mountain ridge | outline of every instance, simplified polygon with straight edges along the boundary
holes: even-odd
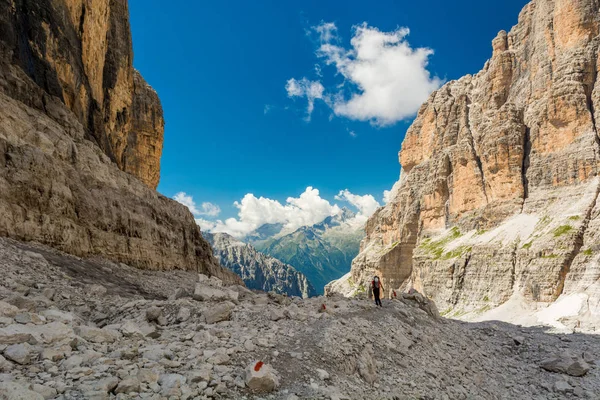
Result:
[[[315,290],[304,275],[297,271],[293,267],[267,255],[260,253],[249,244],[240,241],[225,233],[212,233],[203,232],[203,236],[212,246],[214,255],[222,266],[226,267],[240,276],[248,288],[270,292],[305,298],[315,296]]]

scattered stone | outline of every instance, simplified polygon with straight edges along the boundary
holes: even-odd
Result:
[[[90,285],[87,289],[87,291],[90,295],[98,297],[103,297],[108,292],[107,288],[103,286],[98,284]]]
[[[182,298],[191,297],[189,292],[186,289],[182,288],[177,288],[173,294],[168,298],[171,300],[177,300]]]
[[[4,357],[9,360],[21,365],[25,365],[30,364],[37,355],[33,347],[27,343],[22,343],[18,344],[14,344],[7,347],[4,351]]]
[[[118,334],[114,331],[86,326],[79,326],[74,329],[77,334],[82,338],[88,341],[95,343],[111,343],[115,342],[118,338]]]
[[[5,317],[10,317],[12,318],[16,316],[19,312],[19,308],[11,304],[7,303],[3,301],[0,301],[0,316]]]
[[[179,322],[183,322],[187,321],[191,317],[191,313],[190,309],[185,307],[181,307],[177,315],[177,321]]]
[[[572,393],[573,391],[573,387],[567,382],[562,380],[560,381],[555,382],[554,386],[554,390],[557,392],[564,394]]]
[[[279,383],[278,377],[276,376],[275,372],[269,364],[265,364],[261,361],[256,361],[247,366],[246,371],[246,377],[245,381],[248,388],[253,391],[259,393],[266,393],[274,391],[278,387]]]
[[[590,365],[585,360],[579,356],[575,356],[565,351],[564,353],[542,361],[541,367],[547,371],[566,374],[571,376],[580,377],[586,375],[590,369]]]
[[[13,400],[44,400],[44,397],[40,394],[34,391],[30,390],[23,386],[14,382],[2,382],[0,379],[0,399]]]
[[[146,310],[146,318],[148,322],[158,322],[159,319],[162,315],[162,310],[158,307],[152,307]]]
[[[122,380],[118,385],[114,391],[116,393],[114,394],[125,393],[140,392],[140,382],[135,378],[129,378]]]
[[[131,337],[141,339],[145,337],[144,333],[138,325],[132,321],[127,321],[121,326],[120,330],[124,337]]]
[[[56,389],[52,387],[42,385],[38,384],[32,384],[31,386],[31,390],[43,396],[43,398],[47,400],[52,399],[56,397],[58,393]]]
[[[316,369],[317,375],[318,373],[319,379],[323,380],[329,380],[330,378],[330,377],[328,372],[322,369]]]
[[[6,300],[6,303],[10,304],[16,307],[21,310],[24,310],[32,312],[36,311],[37,307],[36,302],[31,299],[19,295],[15,295]]]
[[[206,310],[203,314],[207,324],[214,324],[223,321],[229,320],[230,317],[235,306],[232,303],[226,302],[217,305]]]

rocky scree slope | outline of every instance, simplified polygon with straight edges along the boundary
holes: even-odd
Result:
[[[1,1],[0,8],[0,235],[20,240],[41,242],[78,256],[100,255],[111,260],[146,269],[190,269],[222,277],[225,281],[242,282],[239,278],[219,266],[189,211],[183,206],[157,193],[154,189],[158,182],[164,120],[158,96],[132,67],[132,51],[126,1],[103,0],[97,1],[77,0]]]
[[[220,398],[241,399],[453,399],[595,399],[600,391],[599,342],[596,337],[577,334],[558,336],[545,333],[542,328],[521,328],[501,323],[467,323],[439,318],[434,304],[417,294],[405,294],[400,300],[384,301],[384,308],[375,308],[371,301],[338,297],[305,299],[291,298],[271,293],[252,292],[241,286],[223,286],[220,280],[185,271],[165,272],[139,270],[100,259],[83,260],[43,247],[0,239],[0,268],[4,278],[0,283],[0,396],[10,399],[159,399],[163,398],[198,399]]]
[[[314,296],[315,290],[304,275],[288,265],[272,257],[260,253],[251,245],[242,242],[225,233],[218,233],[214,234],[203,232],[203,236],[209,243],[213,249],[214,255],[220,264],[240,276],[248,288],[268,292],[272,291],[279,294],[285,294],[289,296],[296,296],[304,298]]]
[[[434,93],[421,108],[415,121],[406,134],[399,156],[402,169],[400,180],[394,187],[392,200],[369,220],[360,254],[352,264],[353,282],[364,283],[374,274],[380,274],[387,287],[411,286],[433,298],[440,309],[456,317],[468,312],[483,313],[508,301],[545,306],[562,297],[570,299],[570,327],[579,327],[587,321],[600,321],[600,220],[599,185],[600,145],[597,122],[600,108],[599,57],[600,8],[597,0],[533,0],[522,10],[516,26],[508,33],[501,31],[493,41],[493,54],[480,73],[450,82]]]

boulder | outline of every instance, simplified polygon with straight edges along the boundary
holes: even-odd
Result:
[[[205,320],[207,324],[212,324],[216,323],[230,319],[232,312],[235,306],[232,303],[226,302],[217,305],[208,309],[203,313]]]
[[[37,308],[36,302],[31,299],[19,295],[15,295],[6,300],[6,303],[10,304],[16,307],[21,310],[35,312]]]
[[[191,316],[191,312],[189,308],[183,307],[181,307],[177,315],[177,321],[180,322],[184,322],[188,320]]]
[[[158,322],[158,321],[162,315],[162,310],[158,307],[154,306],[146,310],[146,318],[148,322]]]
[[[185,289],[183,288],[179,288],[175,290],[175,291],[170,297],[169,295],[169,300],[176,300],[187,297],[190,297],[190,293]]]
[[[84,339],[90,342],[97,343],[111,343],[115,342],[118,338],[118,334],[114,331],[110,330],[86,326],[80,326],[75,328],[75,333]]]
[[[142,330],[137,324],[132,321],[126,321],[120,328],[120,330],[124,337],[131,337],[140,339],[145,337],[145,336]]]
[[[39,394],[43,396],[43,398],[47,400],[56,398],[56,397],[58,393],[56,389],[55,388],[39,384],[32,384],[30,388],[30,389]]]
[[[198,301],[218,301],[227,300],[229,297],[227,293],[223,290],[214,287],[208,286],[202,283],[197,283],[194,291],[193,298]]]
[[[4,356],[9,360],[21,365],[28,365],[36,358],[38,354],[32,346],[27,343],[21,343],[17,344],[14,344],[7,347],[4,352]]]
[[[90,295],[99,297],[103,297],[108,292],[107,288],[103,286],[98,284],[93,284],[95,285],[90,285],[87,289],[87,293]]]
[[[0,317],[15,317],[19,312],[19,308],[11,304],[7,303],[3,301],[0,301]]]
[[[161,387],[161,392],[163,396],[167,396],[170,394],[177,393],[181,387],[185,385],[187,380],[185,376],[178,374],[161,374],[159,378],[158,382]]]
[[[14,367],[12,363],[7,360],[1,355],[0,356],[0,372],[7,372],[11,371]]]
[[[0,399],[5,400],[44,400],[44,397],[40,394],[34,391],[30,390],[23,386],[14,382],[0,382]]]
[[[66,312],[52,309],[48,309],[41,312],[40,311],[40,315],[46,318],[47,320],[52,322],[55,321],[66,323],[71,323],[75,320],[75,316],[73,314]]]
[[[15,322],[22,324],[33,324],[40,325],[44,323],[45,321],[38,315],[34,313],[26,312],[25,312],[17,314],[14,318]]]
[[[0,345],[5,344],[31,343],[35,344],[37,341],[33,336],[30,330],[23,329],[22,325],[10,325],[4,328],[0,328]]]
[[[159,373],[151,369],[145,368],[143,368],[139,370],[138,369],[137,378],[140,383],[152,384],[150,383],[157,383],[159,379]]]
[[[563,353],[550,358],[543,360],[540,366],[545,370],[552,372],[561,373],[576,377],[580,377],[586,375],[590,369],[590,365],[585,360],[579,356],[575,356],[568,352]]]
[[[285,319],[285,315],[284,310],[283,310],[280,308],[274,308],[270,310],[270,314],[269,315],[271,320],[273,321],[277,321],[283,319]]]
[[[126,393],[139,392],[140,390],[140,383],[137,378],[129,378],[122,380],[118,385],[114,391],[115,394],[123,393],[128,394]]]
[[[245,378],[246,386],[252,391],[258,393],[266,393],[274,391],[279,386],[279,381],[273,369],[269,364],[265,364],[261,361],[256,361],[247,366],[246,371],[246,380]]]

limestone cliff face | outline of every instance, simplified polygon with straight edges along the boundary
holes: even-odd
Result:
[[[231,283],[242,283],[240,278],[220,267],[187,208],[157,193],[154,188],[158,182],[163,121],[160,103],[156,94],[131,67],[131,43],[127,15],[127,3],[122,0],[0,0],[0,235],[27,241],[37,241],[78,256],[98,256],[146,269],[186,269],[217,276]]]
[[[597,202],[599,187],[600,148],[596,122],[600,108],[600,85],[598,81],[600,33],[600,8],[598,0],[533,0],[522,10],[517,25],[508,33],[501,31],[492,43],[493,55],[478,74],[450,82],[433,94],[421,108],[415,121],[408,131],[399,155],[402,168],[400,182],[395,185],[393,200],[370,219],[360,253],[353,263],[353,281],[362,282],[375,273],[381,274],[388,287],[411,285],[435,299],[441,309],[483,310],[495,307],[518,295],[532,302],[551,303],[562,295],[582,292],[590,312],[600,313],[600,254],[597,244],[600,237],[600,206]]]
[[[160,102],[133,68],[133,54],[127,0],[0,0],[0,42],[3,48],[3,58],[21,68],[25,74],[47,93],[60,99],[82,124],[87,138],[96,142],[108,157],[123,170],[132,174],[154,190],[158,185],[164,126]],[[14,94],[27,104],[36,107],[27,93],[18,91]]]

